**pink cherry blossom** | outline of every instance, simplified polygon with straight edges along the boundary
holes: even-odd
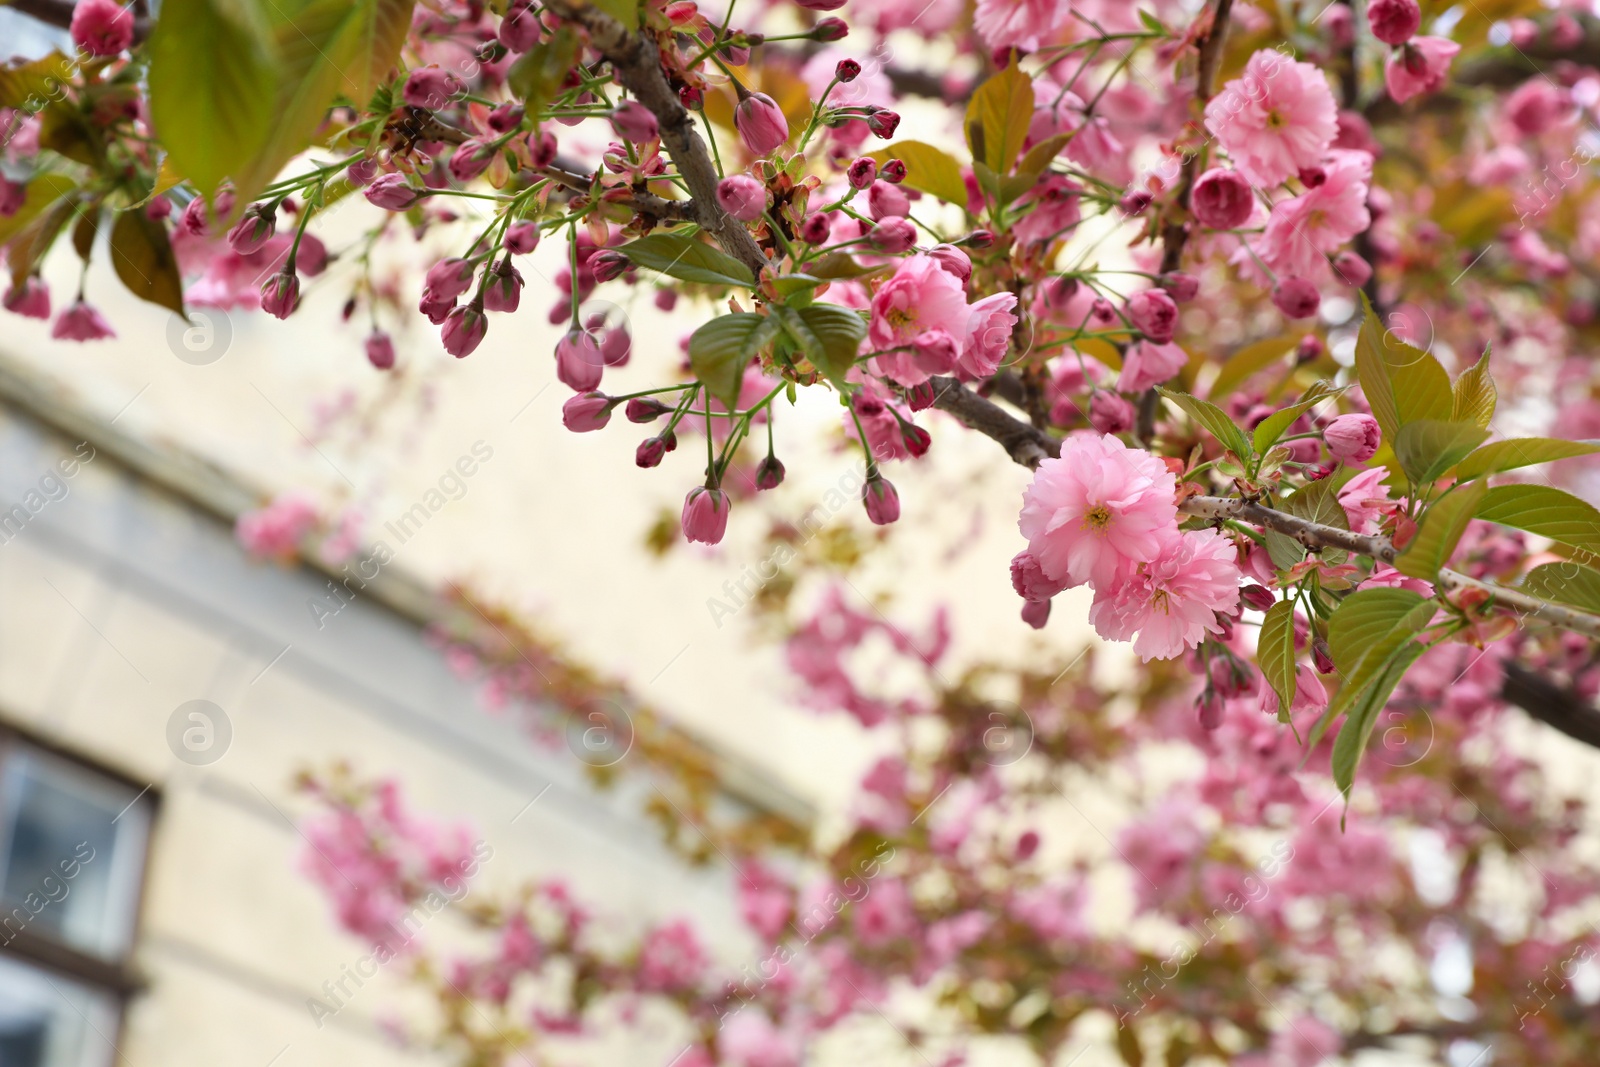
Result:
[[[1262,260],[1277,273],[1315,279],[1327,275],[1327,257],[1372,224],[1367,202],[1373,159],[1367,154],[1336,149],[1323,167],[1324,181],[1301,195],[1275,203],[1256,249]]]
[[[959,358],[959,364],[963,377],[975,379],[984,378],[994,374],[1009,348],[1017,319],[1014,310],[1018,301],[1013,293],[997,293],[973,303],[968,310],[964,341]]]
[[[872,299],[867,341],[874,350],[909,345],[918,335],[930,330],[943,329],[953,336],[965,339],[969,311],[962,283],[934,259],[918,254],[902,260],[891,277],[881,285]]]
[[[1054,0],[978,0],[973,17],[973,26],[992,50],[1013,47],[1026,51],[1035,51],[1067,21],[1067,8]]]
[[[1337,132],[1337,106],[1325,75],[1316,66],[1289,58],[1277,51],[1262,49],[1252,55],[1241,77],[1228,82],[1205,108],[1206,125],[1248,180],[1263,187],[1276,186],[1302,169],[1318,165]]]
[[[1119,392],[1137,393],[1168,380],[1178,373],[1188,361],[1188,355],[1181,347],[1172,343],[1159,344],[1141,339],[1130,346],[1125,356],[1117,385]]]
[[[1460,46],[1447,38],[1432,36],[1417,37],[1391,53],[1385,64],[1385,83],[1391,97],[1398,103],[1404,103],[1415,96],[1436,91],[1444,85],[1452,59],[1460,50]]]
[[[56,339],[86,341],[112,338],[116,336],[114,329],[98,310],[80,299],[61,312],[52,327],[51,336]]]
[[[1043,461],[1025,495],[1018,526],[1046,575],[1068,587],[1088,583],[1105,587],[1133,573],[1139,564],[1156,559],[1176,530],[1175,478],[1167,466],[1145,451],[1128,447],[1114,437],[1083,432],[1065,440],[1060,457]]]
[[[1168,535],[1159,557],[1124,575],[1119,582],[1098,588],[1089,616],[1098,633],[1109,640],[1134,640],[1134,650],[1144,661],[1173,658],[1196,646],[1206,635],[1224,632],[1216,617],[1237,607],[1241,574],[1233,544],[1213,529]]]

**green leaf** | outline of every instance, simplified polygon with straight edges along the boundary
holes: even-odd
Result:
[[[1271,338],[1244,346],[1233,353],[1226,359],[1208,391],[1208,396],[1214,401],[1225,398],[1235,387],[1255,374],[1280,361],[1297,347],[1301,335],[1297,334]]]
[[[209,198],[223,179],[237,173],[262,154],[274,134],[282,76],[271,50],[272,31],[251,0],[165,0],[148,44],[150,109],[152,123],[173,167]]]
[[[1567,605],[1600,615],[1600,571],[1568,561],[1540,565],[1529,572],[1522,585],[1522,591],[1541,599]]]
[[[1430,485],[1474,450],[1488,437],[1489,431],[1474,424],[1425,419],[1404,424],[1391,442],[1402,469],[1414,485],[1420,487]]]
[[[1264,452],[1274,444],[1288,427],[1305,412],[1316,405],[1341,394],[1343,389],[1334,389],[1327,381],[1318,381],[1310,387],[1298,402],[1275,412],[1258,424],[1253,435],[1253,445],[1257,452]]]
[[[40,174],[26,184],[23,202],[11,216],[0,216],[0,245],[7,244],[43,214],[78,188],[77,183],[62,174]]]
[[[906,166],[906,177],[903,184],[964,208],[967,202],[967,188],[961,173],[960,164],[950,155],[938,148],[920,141],[903,141],[868,154],[880,165],[892,158],[901,160]]]
[[[1564,491],[1549,486],[1517,484],[1490,488],[1477,512],[1478,518],[1523,530],[1590,551],[1600,551],[1600,512],[1584,501]]]
[[[1071,133],[1055,135],[1032,146],[1017,165],[1015,174],[998,180],[998,201],[1003,206],[1010,203],[1034,187],[1066,144],[1073,138]]]
[[[1401,426],[1419,420],[1451,421],[1454,411],[1454,396],[1448,374],[1436,359],[1401,340],[1383,326],[1363,294],[1365,316],[1356,344],[1356,369],[1363,392],[1386,440],[1393,441]]]
[[[1557,460],[1589,455],[1600,451],[1600,445],[1588,443],[1546,438],[1518,438],[1489,443],[1471,453],[1456,466],[1454,474],[1459,481]]]
[[[1259,634],[1257,647],[1258,661],[1264,677],[1280,699],[1280,716],[1286,715],[1296,694],[1297,686],[1293,618],[1293,600],[1280,600],[1271,607],[1266,614]]]
[[[826,280],[854,279],[873,275],[890,269],[889,265],[863,265],[845,253],[833,251],[807,264],[807,271],[811,276]]]
[[[855,311],[833,304],[814,304],[797,310],[786,307],[774,308],[784,327],[809,360],[841,390],[846,388],[845,376],[854,364],[867,329],[866,321]]]
[[[1490,353],[1487,347],[1478,363],[1461,375],[1453,385],[1453,409],[1451,421],[1462,422],[1471,422],[1483,427],[1488,427],[1496,408],[1497,400],[1497,390],[1488,369]]]
[[[746,367],[777,334],[778,324],[771,318],[753,313],[733,313],[715,318],[698,328],[690,337],[689,352],[691,369],[708,390],[732,411],[736,408]]]
[[[166,230],[160,221],[148,217],[143,210],[133,209],[118,214],[112,228],[110,242],[112,263],[117,276],[130,291],[139,298],[184,315],[181,275]]]
[[[576,33],[570,26],[563,25],[549,37],[541,41],[522,55],[507,71],[506,84],[523,103],[530,113],[545,108],[556,95],[573,66],[578,54],[580,43]]]
[[[983,161],[996,175],[1009,172],[1027,136],[1034,110],[1033,81],[1013,64],[987,80],[978,87],[969,102],[966,115],[969,143],[974,159]],[[974,127],[981,132],[975,136]]]
[[[1287,497],[1279,506],[1290,514],[1309,521],[1348,530],[1348,517],[1336,494],[1351,475],[1342,473],[1310,483]]]
[[[34,273],[64,228],[79,209],[79,198],[75,194],[58,198],[46,206],[31,223],[9,241],[5,248],[6,260],[14,287],[20,288],[30,274]]]
[[[61,86],[78,72],[75,62],[57,50],[39,59],[0,66],[0,107],[20,110],[30,113],[37,113],[46,102],[61,95]]]
[[[1348,681],[1378,644],[1402,626],[1409,615],[1429,601],[1417,593],[1399,588],[1380,587],[1356,591],[1343,599],[1329,620],[1329,649],[1342,678]],[[1425,624],[1426,620],[1409,631],[1413,633]]]
[[[713,285],[728,285],[750,287],[755,283],[751,272],[742,263],[711,245],[694,237],[675,233],[658,233],[644,237],[616,249],[638,265],[684,281]]]
[[[1400,573],[1432,582],[1450,558],[1486,492],[1486,486],[1481,482],[1469,482],[1448,492],[1424,512],[1419,530],[1395,564]]]
[[[1386,655],[1371,683],[1364,687],[1346,714],[1346,719],[1337,736],[1331,756],[1331,769],[1339,789],[1348,798],[1358,766],[1378,717],[1396,686],[1409,668],[1427,649],[1408,636]]]
[[[1243,461],[1248,462],[1254,455],[1250,443],[1244,433],[1224,411],[1211,403],[1184,393],[1158,387],[1159,394],[1178,406]]]
[[[591,0],[593,6],[611,16],[624,25],[627,29],[636,30],[639,26],[639,0]]]

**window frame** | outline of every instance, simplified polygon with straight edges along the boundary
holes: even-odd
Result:
[[[112,1035],[102,1035],[113,1044],[113,1062],[117,1062],[129,1001],[147,988],[149,982],[133,962],[142,938],[144,904],[149,887],[151,850],[161,807],[161,789],[93,758],[24,726],[0,718],[0,783],[4,780],[5,763],[15,750],[30,750],[137,794],[127,810],[142,806],[146,824],[133,895],[126,948],[114,959],[107,959],[71,945],[29,924],[15,933],[9,941],[0,940],[0,954],[12,952],[14,960],[70,980],[93,991],[109,996],[115,1005],[115,1026]]]

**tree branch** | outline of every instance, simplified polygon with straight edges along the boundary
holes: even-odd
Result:
[[[1210,26],[1199,40],[1195,99],[1202,109],[1212,95],[1216,72],[1220,63],[1228,30],[1232,0],[1215,0]],[[1177,271],[1189,234],[1187,210],[1183,222],[1167,218],[1163,224],[1161,234],[1163,249],[1161,273]],[[1200,165],[1201,153],[1197,151],[1185,157],[1173,201],[1181,209],[1186,204]]]
[[[692,119],[663,75],[658,47],[643,34],[630,32],[614,18],[583,0],[547,0],[546,6],[560,17],[580,24],[589,32],[590,40],[612,66],[618,82],[656,117],[663,144],[693,196],[686,206],[691,218],[711,234],[724,251],[741,261],[757,276],[769,265],[759,245],[745,227],[720,208],[715,195],[718,179],[704,141],[700,138]]]
[[[976,394],[951,377],[932,377],[930,382],[935,391],[933,406],[951,414],[965,425],[999,442],[1015,462],[1034,470],[1046,458],[1060,456],[1060,440],[1026,422],[1016,418],[991,401]]]
[[[1600,748],[1600,712],[1569,690],[1517,663],[1505,663],[1501,699],[1526,711],[1530,716],[1591,747]]]

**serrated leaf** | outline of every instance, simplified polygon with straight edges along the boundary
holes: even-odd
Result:
[[[62,84],[72,79],[77,71],[77,64],[58,50],[36,60],[8,63],[0,66],[0,107],[20,110],[31,114],[39,110],[43,102],[60,95]]]
[[[968,104],[966,122],[973,159],[982,161],[997,175],[1009,172],[1025,142],[1032,120],[1034,105],[1032,80],[1013,64],[979,85]],[[974,126],[982,132],[977,137],[972,132]]]
[[[1215,405],[1185,393],[1158,387],[1160,395],[1174,403],[1236,455],[1248,462],[1254,455],[1250,442],[1243,432],[1227,414]]]
[[[1571,606],[1600,615],[1600,571],[1568,561],[1540,565],[1529,572],[1522,585],[1522,591],[1541,599]]]
[[[265,18],[250,0],[166,0],[148,43],[151,122],[174,168],[209,198],[220,183],[259,157],[275,133],[277,99],[284,79],[269,45],[274,37]]]
[[[812,276],[825,280],[857,279],[892,269],[889,265],[863,265],[844,252],[832,252],[806,264],[806,272]]]
[[[1356,369],[1363,392],[1386,440],[1393,441],[1401,426],[1420,420],[1450,421],[1454,411],[1454,396],[1448,374],[1436,358],[1405,342],[1383,326],[1363,294],[1365,315],[1356,344]]]
[[[1459,481],[1557,460],[1584,456],[1600,452],[1600,445],[1590,443],[1546,438],[1518,438],[1489,443],[1471,453],[1456,466],[1454,474]]]
[[[1295,644],[1293,621],[1294,606],[1292,600],[1280,600],[1267,611],[1259,633],[1257,649],[1258,661],[1264,677],[1280,699],[1280,713],[1287,713],[1297,692]]]
[[[1391,694],[1412,664],[1428,649],[1408,636],[1391,650],[1379,665],[1373,680],[1363,688],[1346,713],[1346,720],[1336,737],[1331,758],[1331,769],[1337,786],[1347,798],[1353,785],[1355,774],[1378,716],[1386,705]]]
[[[880,165],[892,158],[901,160],[906,165],[906,177],[903,184],[964,208],[967,203],[967,187],[961,173],[960,164],[946,152],[932,145],[915,140],[898,142],[868,154]]]
[[[866,322],[854,311],[837,305],[814,304],[797,310],[789,308],[774,309],[784,327],[809,360],[840,389],[846,388],[845,376],[854,364],[866,334]]]
[[[731,313],[711,320],[700,327],[690,336],[689,351],[691,369],[712,395],[724,403],[730,411],[735,410],[741,389],[745,368],[776,335],[779,326],[772,318],[753,313]]]
[[[1470,482],[1447,493],[1424,512],[1419,530],[1395,563],[1395,567],[1403,574],[1432,582],[1437,576],[1439,569],[1445,566],[1474,515],[1486,491],[1486,486],[1481,482]]]
[[[1497,405],[1497,391],[1489,371],[1490,350],[1486,348],[1479,361],[1456,380],[1453,387],[1453,408],[1451,421],[1462,422],[1471,422],[1483,427],[1488,427]]]
[[[638,265],[684,281],[715,285],[753,286],[754,280],[749,269],[737,260],[709,244],[690,236],[673,233],[660,233],[646,236],[616,249]]]
[[[1409,614],[1428,601],[1413,591],[1398,588],[1380,587],[1356,591],[1343,599],[1329,620],[1329,650],[1342,678],[1347,678],[1357,670],[1372,648],[1386,636],[1400,627]]]
[[[507,71],[506,84],[530,112],[545,108],[556,95],[572,68],[577,56],[580,42],[571,26],[563,25],[552,34],[525,52]]]
[[[1489,431],[1473,423],[1462,423],[1426,419],[1405,423],[1391,442],[1402,469],[1413,484],[1420,487],[1430,485],[1474,450],[1487,438]]]
[[[1255,374],[1278,362],[1295,350],[1302,334],[1279,336],[1243,346],[1228,357],[1208,390],[1208,395],[1213,402],[1225,398],[1235,387]]]
[[[1329,621],[1329,647],[1341,680],[1340,688],[1308,739],[1308,748],[1316,745],[1332,722],[1341,714],[1351,715],[1340,732],[1354,728],[1355,733],[1344,741],[1345,767],[1351,776],[1372,723],[1359,721],[1374,699],[1379,706],[1370,710],[1374,716],[1404,670],[1390,676],[1391,668],[1403,658],[1409,667],[1408,645],[1422,650],[1412,639],[1430,622],[1439,604],[1410,591],[1394,588],[1361,589],[1344,599]],[[1348,776],[1340,788],[1348,790]]]
[[[182,283],[177,261],[164,226],[159,220],[149,218],[143,210],[130,210],[119,213],[111,229],[110,244],[112,264],[118,277],[133,295],[184,316]]]
[[[1281,510],[1304,520],[1348,530],[1348,516],[1337,496],[1338,490],[1348,478],[1331,476],[1308,484],[1297,490],[1278,505]]]
[[[1316,405],[1341,394],[1343,389],[1334,389],[1327,381],[1318,381],[1311,386],[1298,402],[1275,412],[1258,424],[1253,434],[1252,442],[1257,452],[1264,452],[1274,444],[1288,427],[1304,413]]]
[[[1600,512],[1591,505],[1567,492],[1548,486],[1519,484],[1492,487],[1488,490],[1476,513],[1478,518],[1519,529],[1587,550],[1600,552]]]

